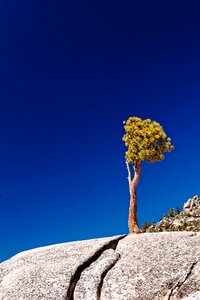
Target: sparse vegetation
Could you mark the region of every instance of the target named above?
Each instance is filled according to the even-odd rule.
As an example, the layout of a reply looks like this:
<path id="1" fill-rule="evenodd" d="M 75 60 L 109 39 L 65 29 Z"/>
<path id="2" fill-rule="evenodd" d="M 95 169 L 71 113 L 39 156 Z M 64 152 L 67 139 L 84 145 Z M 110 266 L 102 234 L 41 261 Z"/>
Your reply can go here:
<path id="1" fill-rule="evenodd" d="M 149 228 L 152 224 L 149 222 L 144 222 L 142 225 L 142 232 L 146 232 L 147 228 Z"/>
<path id="2" fill-rule="evenodd" d="M 175 209 L 175 215 L 178 215 L 180 212 L 179 208 L 177 206 Z"/>
<path id="3" fill-rule="evenodd" d="M 163 216 L 158 223 L 154 224 L 153 222 L 144 222 L 142 226 L 142 232 L 152 232 L 173 231 L 200 231 L 200 201 L 199 204 L 197 202 L 192 209 L 184 209 L 181 213 L 178 207 L 174 208 L 170 208 L 167 214 L 163 215 Z"/>
<path id="4" fill-rule="evenodd" d="M 174 208 L 170 208 L 170 209 L 167 215 L 170 219 L 171 218 L 175 216 Z"/>

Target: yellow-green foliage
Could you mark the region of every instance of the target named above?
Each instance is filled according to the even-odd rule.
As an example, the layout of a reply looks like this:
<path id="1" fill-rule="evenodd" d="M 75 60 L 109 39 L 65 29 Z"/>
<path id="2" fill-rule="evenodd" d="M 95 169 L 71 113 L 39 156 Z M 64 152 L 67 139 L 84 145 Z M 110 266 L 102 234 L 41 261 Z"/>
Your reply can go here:
<path id="1" fill-rule="evenodd" d="M 123 122 L 124 126 L 126 132 L 123 137 L 123 140 L 128 149 L 125 156 L 127 161 L 135 165 L 139 161 L 143 161 L 154 162 L 159 161 L 164 159 L 164 152 L 170 152 L 175 148 L 171 144 L 171 139 L 167 137 L 161 125 L 157 122 L 153 121 L 150 119 L 141 120 L 143 119 L 136 117 L 130 117 L 129 119 Z"/>

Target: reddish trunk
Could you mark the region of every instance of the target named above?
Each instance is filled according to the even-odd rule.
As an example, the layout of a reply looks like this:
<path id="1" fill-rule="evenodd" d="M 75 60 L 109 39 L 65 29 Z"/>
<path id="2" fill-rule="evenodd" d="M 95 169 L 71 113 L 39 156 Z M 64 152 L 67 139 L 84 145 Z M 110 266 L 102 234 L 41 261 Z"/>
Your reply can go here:
<path id="1" fill-rule="evenodd" d="M 141 233 L 141 231 L 139 228 L 137 218 L 137 206 L 136 191 L 136 187 L 139 182 L 140 177 L 141 163 L 142 162 L 138 162 L 134 168 L 134 172 L 135 172 L 133 180 L 132 181 L 130 177 L 129 180 L 130 199 L 129 216 L 128 220 L 129 232 L 132 233 Z"/>

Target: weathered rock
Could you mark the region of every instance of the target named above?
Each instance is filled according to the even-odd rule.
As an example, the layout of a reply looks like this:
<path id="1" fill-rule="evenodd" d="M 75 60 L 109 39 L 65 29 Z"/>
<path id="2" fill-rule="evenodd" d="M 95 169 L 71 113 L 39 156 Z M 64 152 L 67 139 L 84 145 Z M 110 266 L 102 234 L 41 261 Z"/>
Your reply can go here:
<path id="1" fill-rule="evenodd" d="M 76 282 L 84 264 L 89 264 L 99 256 L 101 255 L 101 250 L 115 246 L 115 241 L 118 241 L 119 237 L 113 237 L 109 238 L 105 238 L 83 241 L 59 244 L 27 251 L 18 254 L 4 263 L 0 264 L 0 300 L 37 300 L 41 299 L 48 300 L 65 300 L 69 286 Z M 114 242 L 114 244 L 109 245 L 110 242 Z"/>
<path id="2" fill-rule="evenodd" d="M 108 249 L 110 250 L 107 250 L 100 256 L 98 260 L 91 264 L 91 266 L 86 269 L 81 275 L 80 279 L 77 284 L 75 289 L 74 296 L 74 300 L 94 300 L 98 299 L 102 286 L 102 281 L 105 276 L 110 269 L 116 264 L 120 257 L 120 256 L 117 252 L 112 249 Z"/>
<path id="3" fill-rule="evenodd" d="M 135 235 L 137 236 L 129 235 L 118 243 L 117 250 L 121 254 L 121 258 L 118 262 L 108 273 L 104 281 L 101 296 L 101 300 L 131 300 L 135 299 L 140 300 L 155 300 L 162 299 L 169 300 L 181 299 L 198 290 L 200 294 L 200 233 L 181 232 L 158 233 Z"/>
<path id="4" fill-rule="evenodd" d="M 200 205 L 200 196 L 196 195 L 197 196 L 193 196 L 193 197 L 188 199 L 186 203 L 184 203 L 183 207 L 183 211 L 184 210 L 190 209 L 190 210 L 195 207 L 199 207 Z"/>
<path id="5" fill-rule="evenodd" d="M 155 224 L 146 226 L 143 229 L 144 232 L 153 232 L 174 231 L 193 231 L 197 232 L 200 231 L 200 196 L 195 196 L 191 198 L 189 198 L 183 206 L 183 211 L 178 214 L 170 215 L 167 216 L 162 218 L 161 221 Z"/>
<path id="6" fill-rule="evenodd" d="M 197 293 L 194 293 L 187 297 L 182 299 L 183 300 L 200 300 L 200 292 L 195 292 Z"/>
<path id="7" fill-rule="evenodd" d="M 0 265 L 0 300 L 97 300 L 184 300 L 200 300 L 200 233 L 188 232 L 164 232 L 162 233 L 147 233 L 139 235 L 132 235 L 107 238 L 60 244 L 36 249 L 23 252 L 17 255 Z"/>

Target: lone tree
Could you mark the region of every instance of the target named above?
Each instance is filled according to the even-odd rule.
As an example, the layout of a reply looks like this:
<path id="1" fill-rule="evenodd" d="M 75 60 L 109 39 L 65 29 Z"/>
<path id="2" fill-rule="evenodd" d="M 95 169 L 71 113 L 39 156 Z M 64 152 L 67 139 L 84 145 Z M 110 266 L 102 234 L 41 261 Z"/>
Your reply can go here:
<path id="1" fill-rule="evenodd" d="M 157 122 L 147 119 L 143 120 L 137 117 L 130 117 L 129 119 L 123 122 L 125 131 L 123 138 L 123 140 L 128 148 L 125 154 L 126 163 L 128 172 L 128 178 L 130 197 L 129 216 L 128 220 L 129 232 L 132 233 L 140 233 L 141 231 L 138 226 L 137 215 L 136 188 L 138 184 L 140 179 L 141 165 L 143 161 L 152 162 L 160 161 L 164 159 L 164 152 L 171 152 L 174 148 L 171 144 L 171 139 L 167 137 L 161 125 Z M 134 173 L 134 177 L 132 177 L 130 163 L 133 167 Z"/>

